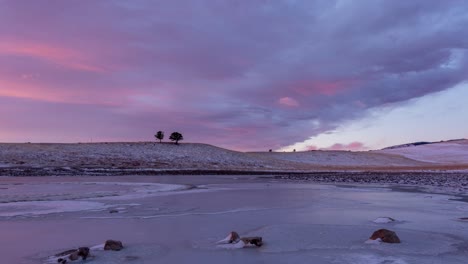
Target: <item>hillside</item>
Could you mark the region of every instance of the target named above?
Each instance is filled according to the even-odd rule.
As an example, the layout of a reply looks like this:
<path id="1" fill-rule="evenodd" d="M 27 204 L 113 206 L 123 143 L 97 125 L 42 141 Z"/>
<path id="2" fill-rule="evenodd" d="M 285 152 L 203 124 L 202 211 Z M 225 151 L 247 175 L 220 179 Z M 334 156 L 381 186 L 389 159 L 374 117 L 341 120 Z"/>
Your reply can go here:
<path id="1" fill-rule="evenodd" d="M 407 147 L 377 151 L 360 152 L 342 151 L 273 152 L 252 152 L 248 153 L 233 151 L 205 144 L 187 143 L 176 145 L 169 143 L 138 142 L 128 143 L 44 144 L 27 143 L 23 144 L 0 144 L 0 175 L 67 175 L 100 174 L 118 175 L 123 174 L 149 174 L 173 172 L 202 173 L 209 171 L 219 171 L 219 173 L 236 172 L 304 172 L 323 171 L 364 170 L 384 170 L 388 171 L 399 170 L 448 169 L 468 169 L 468 145 L 466 141 Z"/>
<path id="2" fill-rule="evenodd" d="M 408 146 L 388 148 L 381 150 L 375 152 L 379 153 L 392 154 L 400 155 L 404 157 L 419 161 L 440 164 L 468 164 L 468 140 L 464 139 L 454 140 L 430 143 L 426 144 L 414 145 L 408 144 Z"/>
<path id="3" fill-rule="evenodd" d="M 157 169 L 241 169 L 245 168 L 252 169 L 268 168 L 272 163 L 260 157 L 256 157 L 240 152 L 232 151 L 205 144 L 183 143 L 178 145 L 167 143 L 137 142 L 139 143 L 97 143 L 75 144 L 0 144 L 0 167 L 72 167 L 95 168 L 134 169 L 144 169 L 148 168 Z M 289 168 L 287 162 L 276 164 L 276 168 L 283 167 Z"/>

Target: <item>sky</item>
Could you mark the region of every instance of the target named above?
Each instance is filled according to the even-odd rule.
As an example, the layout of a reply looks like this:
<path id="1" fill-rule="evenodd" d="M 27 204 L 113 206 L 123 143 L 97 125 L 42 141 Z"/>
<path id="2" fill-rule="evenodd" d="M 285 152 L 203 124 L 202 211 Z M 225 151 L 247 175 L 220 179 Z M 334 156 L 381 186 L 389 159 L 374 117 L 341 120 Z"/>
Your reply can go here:
<path id="1" fill-rule="evenodd" d="M 468 137 L 468 106 L 464 101 L 468 96 L 468 2 L 461 0 L 442 1 L 436 0 L 391 1 L 381 0 L 274 0 L 230 1 L 214 0 L 198 1 L 116 0 L 50 1 L 0 0 L 0 142 L 88 142 L 111 141 L 151 141 L 158 130 L 166 131 L 166 140 L 172 131 L 183 133 L 184 142 L 202 142 L 241 151 L 274 149 L 280 151 L 326 149 L 353 150 L 367 150 L 416 141 L 435 141 Z"/>

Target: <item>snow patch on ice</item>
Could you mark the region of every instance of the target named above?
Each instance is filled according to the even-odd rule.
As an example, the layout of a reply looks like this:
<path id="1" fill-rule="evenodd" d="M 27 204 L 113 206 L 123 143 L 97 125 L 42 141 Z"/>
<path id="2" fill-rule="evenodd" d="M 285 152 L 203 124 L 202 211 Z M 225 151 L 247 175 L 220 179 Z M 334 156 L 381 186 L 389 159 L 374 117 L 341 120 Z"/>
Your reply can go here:
<path id="1" fill-rule="evenodd" d="M 80 217 L 83 219 L 151 219 L 155 218 L 174 217 L 180 217 L 196 215 L 212 215 L 233 214 L 243 212 L 255 211 L 268 210 L 279 209 L 277 208 L 266 208 L 248 207 L 243 208 L 238 208 L 230 210 L 221 211 L 207 212 L 189 212 L 179 213 L 167 214 L 163 214 L 144 216 L 137 216 L 139 215 L 133 216 L 94 216 Z"/>
<path id="2" fill-rule="evenodd" d="M 171 184 L 149 183 L 143 183 L 121 182 L 96 182 L 94 183 L 88 182 L 83 184 L 111 185 L 122 186 L 128 186 L 132 188 L 124 193 L 122 192 L 115 196 L 109 197 L 105 197 L 102 199 L 111 200 L 120 200 L 137 199 L 160 195 L 162 193 L 168 193 L 178 191 L 187 190 L 192 187 L 187 185 Z"/>
<path id="3" fill-rule="evenodd" d="M 245 244 L 242 240 L 236 243 L 220 244 L 216 246 L 217 248 L 228 249 L 241 249 L 245 247 Z"/>
<path id="4" fill-rule="evenodd" d="M 379 238 L 378 238 L 374 240 L 373 239 L 369 239 L 365 241 L 365 244 L 373 244 L 378 245 L 383 241 Z"/>
<path id="5" fill-rule="evenodd" d="M 0 204 L 0 217 L 28 216 L 35 216 L 49 214 L 53 213 L 74 212 L 80 211 L 99 210 L 103 210 L 109 207 L 103 203 L 87 201 L 34 201 L 30 202 L 24 202 L 6 203 Z"/>
<path id="6" fill-rule="evenodd" d="M 388 223 L 395 222 L 395 219 L 388 217 L 379 217 L 372 221 L 375 223 L 379 224 L 383 224 Z"/>

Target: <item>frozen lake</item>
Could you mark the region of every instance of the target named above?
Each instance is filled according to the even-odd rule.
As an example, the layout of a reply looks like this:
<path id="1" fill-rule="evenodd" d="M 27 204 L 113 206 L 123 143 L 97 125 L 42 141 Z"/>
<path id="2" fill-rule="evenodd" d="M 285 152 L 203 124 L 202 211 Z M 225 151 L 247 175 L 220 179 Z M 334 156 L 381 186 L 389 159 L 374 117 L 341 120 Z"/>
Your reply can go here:
<path id="1" fill-rule="evenodd" d="M 384 186 L 325 185 L 282 181 L 252 176 L 127 176 L 119 177 L 0 177 L 0 240 L 2 256 L 1 263 L 47 263 L 47 257 L 68 249 L 101 244 L 108 239 L 121 240 L 126 248 L 119 252 L 95 252 L 95 257 L 84 262 L 97 264 L 112 263 L 322 263 L 468 263 L 468 222 L 459 219 L 468 216 L 468 204 L 448 195 L 394 191 Z M 225 237 L 231 231 L 236 231 L 243 236 L 262 236 L 265 243 L 261 248 L 225 249 L 216 247 L 215 242 Z M 395 231 L 401 239 L 402 244 L 364 244 L 372 233 L 381 227 Z M 379 217 L 391 217 L 398 221 L 378 224 L 372 221 Z"/>

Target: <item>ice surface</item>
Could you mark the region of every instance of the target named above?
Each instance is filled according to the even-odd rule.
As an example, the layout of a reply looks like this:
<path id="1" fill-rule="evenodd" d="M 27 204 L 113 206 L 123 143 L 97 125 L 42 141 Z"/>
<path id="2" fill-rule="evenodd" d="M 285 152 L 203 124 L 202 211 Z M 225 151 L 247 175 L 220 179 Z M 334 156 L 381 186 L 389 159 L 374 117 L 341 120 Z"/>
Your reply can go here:
<path id="1" fill-rule="evenodd" d="M 0 220 L 0 243 L 4 252 L 1 263 L 39 264 L 50 261 L 49 257 L 64 250 L 85 246 L 91 247 L 110 239 L 121 240 L 125 248 L 118 252 L 102 251 L 102 243 L 91 250 L 94 257 L 86 262 L 99 264 L 152 263 L 310 263 L 318 264 L 367 263 L 383 264 L 398 263 L 438 263 L 451 264 L 466 263 L 468 253 L 464 248 L 468 243 L 468 224 L 457 219 L 466 216 L 467 203 L 452 200 L 453 196 L 410 192 L 399 192 L 378 186 L 354 188 L 304 183 L 280 183 L 264 179 L 253 180 L 249 177 L 224 178 L 220 184 L 220 177 L 191 176 L 183 178 L 166 178 L 177 186 L 193 186 L 195 182 L 206 189 L 202 191 L 161 186 L 157 177 L 134 177 L 135 185 L 112 177 L 96 178 L 96 182 L 70 183 L 61 182 L 60 178 L 41 178 L 41 183 L 15 185 L 14 181 L 6 186 L 15 190 L 0 193 L 0 198 L 7 202 L 0 204 L 0 213 L 23 215 L 37 211 L 50 212 L 39 217 L 28 218 L 3 216 Z M 235 249 L 218 247 L 217 242 L 233 229 L 243 236 L 262 236 L 265 244 L 261 247 Z M 384 225 L 398 234 L 402 244 L 365 243 L 376 229 L 380 229 Z M 399 220 L 389 224 L 375 223 L 371 221 L 384 215 Z M 110 196 L 100 197 L 91 195 L 96 191 L 107 192 L 126 198 L 115 200 Z M 30 208 L 22 207 L 21 203 L 33 203 Z M 117 214 L 109 213 L 110 209 L 123 210 Z M 48 201 L 31 201 L 37 197 Z M 39 209 L 41 202 L 45 207 Z"/>

